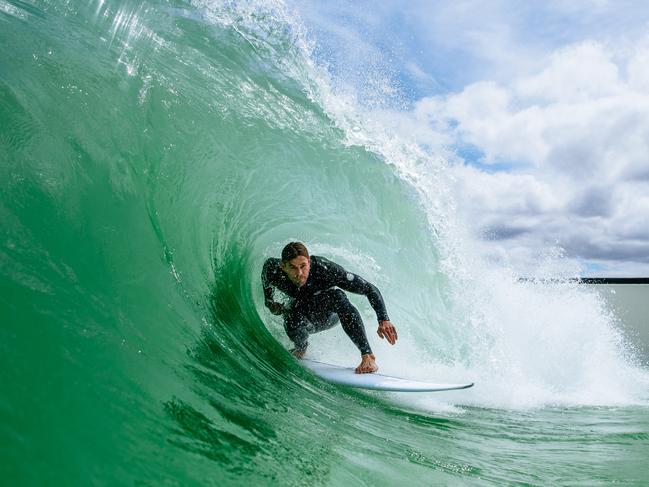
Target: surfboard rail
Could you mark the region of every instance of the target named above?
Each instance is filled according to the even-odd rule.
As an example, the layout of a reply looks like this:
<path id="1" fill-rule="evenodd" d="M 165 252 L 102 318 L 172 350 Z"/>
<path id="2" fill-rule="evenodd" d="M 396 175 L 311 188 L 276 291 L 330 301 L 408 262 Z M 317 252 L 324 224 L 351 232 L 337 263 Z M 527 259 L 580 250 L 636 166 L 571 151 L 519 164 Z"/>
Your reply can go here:
<path id="1" fill-rule="evenodd" d="M 435 392 L 468 389 L 467 388 L 473 387 L 474 383 L 435 383 L 390 376 L 377 373 L 365 374 L 356 374 L 354 368 L 341 366 L 317 361 L 310 359 L 301 359 L 299 363 L 322 379 L 332 383 L 358 388 L 394 392 Z"/>

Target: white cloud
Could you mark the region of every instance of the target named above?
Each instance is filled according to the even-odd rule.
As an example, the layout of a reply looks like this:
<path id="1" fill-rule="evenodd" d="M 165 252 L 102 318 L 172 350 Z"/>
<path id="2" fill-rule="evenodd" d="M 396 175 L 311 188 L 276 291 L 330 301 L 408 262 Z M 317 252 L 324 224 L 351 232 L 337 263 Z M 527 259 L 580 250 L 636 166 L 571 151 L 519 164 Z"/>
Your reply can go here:
<path id="1" fill-rule="evenodd" d="M 629 84 L 638 91 L 646 91 L 649 84 L 649 45 L 644 45 L 638 48 L 637 48 L 629 64 L 628 70 Z"/>
<path id="2" fill-rule="evenodd" d="M 454 173 L 458 186 L 457 194 L 469 195 L 473 205 L 488 213 L 495 214 L 505 212 L 511 215 L 531 216 L 560 210 L 565 204 L 560 195 L 555 194 L 555 189 L 549 184 L 529 174 L 487 173 L 470 166 L 461 165 L 455 167 Z M 518 187 L 517 191 L 511 190 Z"/>
<path id="3" fill-rule="evenodd" d="M 628 260 L 649 263 L 649 88 L 641 83 L 649 73 L 646 67 L 649 52 L 644 47 L 624 57 L 595 42 L 586 42 L 561 49 L 549 57 L 549 64 L 537 74 L 512 80 L 508 85 L 487 81 L 471 84 L 458 93 L 426 98 L 419 101 L 412 113 L 413 125 L 425 123 L 427 129 L 409 130 L 409 134 L 430 146 L 449 142 L 459 148 L 471 146 L 484 154 L 480 164 L 507 163 L 515 172 L 487 172 L 460 164 L 455 169 L 460 211 L 481 236 L 506 244 L 509 254 L 530 259 L 544 247 L 556 241 L 572 256 L 595 261 L 608 262 Z M 511 246 L 520 246 L 523 250 L 517 253 Z"/>
<path id="4" fill-rule="evenodd" d="M 516 92 L 519 97 L 526 97 L 553 102 L 573 102 L 586 101 L 607 96 L 613 96 L 624 91 L 619 75 L 619 68 L 613 61 L 602 45 L 592 42 L 585 42 L 580 44 L 569 46 L 553 54 L 550 58 L 550 65 L 537 75 L 520 80 L 515 87 Z"/>

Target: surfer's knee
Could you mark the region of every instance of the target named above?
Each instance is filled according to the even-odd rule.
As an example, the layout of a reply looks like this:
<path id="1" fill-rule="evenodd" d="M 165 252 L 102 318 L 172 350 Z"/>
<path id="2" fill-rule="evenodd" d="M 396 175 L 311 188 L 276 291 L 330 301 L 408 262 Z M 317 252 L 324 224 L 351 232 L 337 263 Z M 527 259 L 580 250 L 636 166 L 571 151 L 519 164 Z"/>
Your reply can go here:
<path id="1" fill-rule="evenodd" d="M 335 289 L 331 291 L 329 298 L 332 300 L 335 309 L 344 311 L 354 307 L 349 300 L 346 294 L 343 290 L 339 289 Z"/>
<path id="2" fill-rule="evenodd" d="M 299 333 L 300 330 L 306 330 L 306 323 L 303 317 L 296 313 L 292 313 L 284 316 L 284 328 L 286 332 L 289 336 L 293 333 Z"/>
<path id="3" fill-rule="evenodd" d="M 335 311 L 341 319 L 341 322 L 346 321 L 361 322 L 360 314 L 356 307 L 350 302 L 345 292 L 339 289 L 336 289 L 333 294 L 334 306 Z"/>

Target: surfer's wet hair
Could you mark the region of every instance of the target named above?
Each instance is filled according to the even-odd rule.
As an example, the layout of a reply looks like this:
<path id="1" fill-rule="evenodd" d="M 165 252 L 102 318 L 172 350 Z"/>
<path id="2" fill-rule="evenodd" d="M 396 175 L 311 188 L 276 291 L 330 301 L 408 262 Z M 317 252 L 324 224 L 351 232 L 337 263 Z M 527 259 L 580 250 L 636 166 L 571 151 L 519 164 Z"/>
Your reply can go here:
<path id="1" fill-rule="evenodd" d="M 281 254 L 281 262 L 288 262 L 299 256 L 305 256 L 308 260 L 309 256 L 308 251 L 306 247 L 303 243 L 299 242 L 291 242 L 284 247 Z"/>

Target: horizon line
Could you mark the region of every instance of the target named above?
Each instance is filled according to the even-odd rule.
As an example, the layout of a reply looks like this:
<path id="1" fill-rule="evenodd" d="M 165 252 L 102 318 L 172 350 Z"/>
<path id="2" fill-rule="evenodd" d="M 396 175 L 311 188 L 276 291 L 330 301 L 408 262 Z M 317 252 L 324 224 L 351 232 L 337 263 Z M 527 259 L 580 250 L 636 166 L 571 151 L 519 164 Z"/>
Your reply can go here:
<path id="1" fill-rule="evenodd" d="M 522 277 L 517 280 L 524 282 L 539 282 L 543 283 L 548 282 L 576 282 L 580 284 L 649 284 L 649 277 L 576 277 L 561 279 L 563 278 L 544 278 Z"/>

